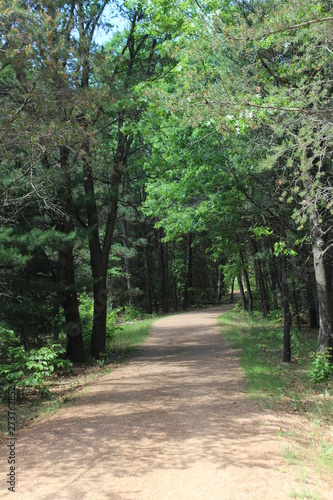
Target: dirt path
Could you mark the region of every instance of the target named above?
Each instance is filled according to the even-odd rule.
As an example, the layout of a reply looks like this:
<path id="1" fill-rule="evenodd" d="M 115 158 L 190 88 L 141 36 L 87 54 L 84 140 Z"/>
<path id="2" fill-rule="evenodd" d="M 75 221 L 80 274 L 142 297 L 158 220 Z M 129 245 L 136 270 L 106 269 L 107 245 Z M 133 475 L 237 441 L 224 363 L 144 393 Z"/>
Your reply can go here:
<path id="1" fill-rule="evenodd" d="M 235 352 L 222 341 L 216 322 L 222 310 L 218 308 L 165 318 L 156 322 L 146 343 L 126 365 L 99 380 L 88 392 L 47 421 L 37 422 L 19 435 L 16 448 L 18 464 L 16 492 L 19 499 L 101 499 L 124 500 L 265 499 L 288 498 L 292 490 L 302 491 L 298 469 L 287 465 L 283 458 L 285 438 L 277 436 L 280 426 L 285 431 L 291 431 L 296 419 L 288 417 L 279 417 L 262 412 L 249 400 L 244 391 L 242 375 Z M 306 488 L 322 493 L 320 498 L 330 498 L 329 486 L 312 475 L 306 481 Z M 8 497 L 7 487 L 2 480 L 0 492 L 1 498 Z M 8 455 L 3 445 L 0 450 L 3 457 Z"/>

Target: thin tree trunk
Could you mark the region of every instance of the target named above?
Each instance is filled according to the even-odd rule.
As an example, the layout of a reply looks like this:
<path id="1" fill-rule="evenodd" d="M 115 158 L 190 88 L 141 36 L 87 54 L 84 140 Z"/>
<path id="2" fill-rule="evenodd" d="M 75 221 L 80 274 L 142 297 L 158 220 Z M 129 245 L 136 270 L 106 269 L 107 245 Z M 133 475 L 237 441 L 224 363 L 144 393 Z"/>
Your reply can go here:
<path id="1" fill-rule="evenodd" d="M 237 276 L 237 279 L 240 291 L 242 307 L 243 311 L 246 311 L 246 299 L 244 291 L 242 280 L 240 272 Z"/>
<path id="2" fill-rule="evenodd" d="M 217 289 L 217 302 L 220 303 L 221 303 L 222 299 L 222 295 L 223 289 L 224 279 L 222 270 L 220 266 L 218 266 L 218 270 Z"/>
<path id="3" fill-rule="evenodd" d="M 269 301 L 268 301 L 266 289 L 263 276 L 261 264 L 258 258 L 254 257 L 254 258 L 256 273 L 258 281 L 260 293 L 262 308 L 263 317 L 267 319 L 269 312 L 270 308 L 269 307 Z M 258 248 L 257 245 L 255 241 L 253 241 L 253 245 L 255 253 L 255 256 L 258 252 Z"/>
<path id="4" fill-rule="evenodd" d="M 167 265 L 164 245 L 162 241 L 162 231 L 160 228 L 158 231 L 159 259 L 160 266 L 160 300 L 163 312 L 167 313 L 169 310 L 168 300 L 167 279 Z"/>
<path id="5" fill-rule="evenodd" d="M 132 283 L 130 269 L 130 262 L 126 254 L 124 258 L 125 264 L 125 268 L 126 276 L 127 290 L 129 305 L 134 306 L 134 299 Z M 121 223 L 123 242 L 123 246 L 126 252 L 127 248 L 127 239 L 126 224 L 124 218 L 123 220 L 122 218 Z"/>
<path id="6" fill-rule="evenodd" d="M 330 263 L 326 261 L 323 255 L 323 241 L 319 233 L 317 225 L 313 221 L 311 225 L 312 227 L 312 247 L 314 259 L 314 264 L 316 280 L 319 310 L 319 333 L 317 346 L 318 350 L 324 350 L 328 348 L 333 348 L 333 294 L 331 277 L 332 271 L 329 269 Z"/>
<path id="7" fill-rule="evenodd" d="M 287 270 L 287 259 L 284 253 L 281 257 L 281 266 L 282 288 L 282 301 L 284 316 L 284 339 L 283 362 L 291 362 L 291 344 L 290 339 L 291 317 L 288 296 Z"/>
<path id="8" fill-rule="evenodd" d="M 191 233 L 189 233 L 187 243 L 187 264 L 186 269 L 185 284 L 184 288 L 183 309 L 185 310 L 187 309 L 191 301 L 190 292 L 189 290 L 192 286 L 192 237 Z"/>
<path id="9" fill-rule="evenodd" d="M 311 173 L 312 161 L 308 159 L 308 153 L 307 148 L 304 148 L 302 161 L 303 183 L 306 191 L 305 198 L 307 205 L 309 215 L 310 235 L 311 240 L 315 275 L 319 310 L 319 333 L 317 347 L 318 350 L 325 350 L 328 348 L 333 348 L 333 272 L 331 260 L 332 256 L 332 250 L 330 247 L 329 234 L 324 232 L 317 209 L 315 199 L 312 193 Z"/>
<path id="10" fill-rule="evenodd" d="M 306 294 L 308 302 L 309 321 L 311 330 L 312 329 L 317 329 L 319 326 L 318 317 L 318 313 L 315 294 L 314 293 L 313 287 L 315 287 L 315 282 L 312 278 L 312 274 L 313 274 L 311 270 L 309 270 L 306 281 Z"/>
<path id="11" fill-rule="evenodd" d="M 243 273 L 245 280 L 247 290 L 248 298 L 248 304 L 249 314 L 252 318 L 253 314 L 253 297 L 249 279 L 248 273 L 244 266 L 245 266 L 245 260 L 244 255 L 241 248 L 239 250 L 240 259 L 243 267 Z"/>
<path id="12" fill-rule="evenodd" d="M 233 304 L 234 300 L 234 283 L 235 279 L 233 276 L 231 284 L 230 303 Z"/>
<path id="13" fill-rule="evenodd" d="M 296 291 L 296 285 L 294 279 L 292 279 L 292 287 L 293 287 L 292 291 L 293 299 L 295 310 L 295 315 L 296 319 L 297 327 L 299 331 L 301 330 L 300 315 L 298 301 Z"/>
<path id="14" fill-rule="evenodd" d="M 145 270 L 145 284 L 147 303 L 147 311 L 150 315 L 153 311 L 153 305 L 154 295 L 151 277 L 151 274 L 147 252 L 147 247 L 145 246 L 143 247 L 143 251 Z"/>
<path id="15" fill-rule="evenodd" d="M 284 339 L 283 362 L 291 362 L 291 343 L 290 339 L 291 317 L 289 302 L 288 281 L 287 258 L 286 254 L 282 251 L 280 259 L 281 265 L 281 281 L 282 303 L 284 315 Z M 282 240 L 285 241 L 286 236 L 285 225 L 285 217 L 283 208 L 280 204 L 280 213 L 281 235 Z"/>
<path id="16" fill-rule="evenodd" d="M 122 170 L 117 162 L 115 165 L 111 178 L 111 183 L 112 189 L 110 195 L 110 200 L 105 228 L 103 245 L 101 245 L 99 233 L 99 228 L 98 213 L 94 190 L 94 183 L 92 170 L 90 165 L 87 161 L 83 161 L 83 169 L 88 225 L 90 233 L 89 241 L 90 257 L 90 261 L 93 278 L 94 313 L 93 322 L 93 326 L 91 342 L 91 355 L 98 359 L 101 353 L 105 352 L 106 346 L 107 291 L 107 273 L 110 251 L 115 225 L 118 206 L 119 188 L 122 176 Z"/>
<path id="17" fill-rule="evenodd" d="M 75 274 L 73 248 L 73 243 L 68 243 L 65 248 L 59 251 L 59 255 L 62 271 L 62 280 L 64 284 L 63 301 L 63 305 L 66 324 L 65 325 L 65 331 L 67 335 L 67 354 L 73 363 L 84 362 L 85 358 L 78 299 L 75 281 Z M 60 147 L 60 162 L 64 178 L 62 197 L 66 216 L 58 227 L 65 234 L 73 233 L 74 227 L 72 218 L 73 216 L 71 182 L 68 162 L 69 158 L 69 150 L 65 147 Z"/>
<path id="18" fill-rule="evenodd" d="M 272 268 L 270 271 L 271 276 L 272 292 L 272 296 L 273 306 L 274 310 L 278 310 L 279 305 L 278 307 L 277 290 L 277 284 L 275 272 Z"/>
<path id="19" fill-rule="evenodd" d="M 278 268 L 275 255 L 274 254 L 274 245 L 271 236 L 269 236 L 269 240 L 272 262 L 271 276 L 272 278 L 272 287 L 277 287 L 281 294 L 281 284 L 280 282 Z M 278 309 L 279 307 L 278 300 L 276 296 L 276 304 L 274 301 L 274 308 Z M 275 297 L 274 300 L 275 302 Z"/>

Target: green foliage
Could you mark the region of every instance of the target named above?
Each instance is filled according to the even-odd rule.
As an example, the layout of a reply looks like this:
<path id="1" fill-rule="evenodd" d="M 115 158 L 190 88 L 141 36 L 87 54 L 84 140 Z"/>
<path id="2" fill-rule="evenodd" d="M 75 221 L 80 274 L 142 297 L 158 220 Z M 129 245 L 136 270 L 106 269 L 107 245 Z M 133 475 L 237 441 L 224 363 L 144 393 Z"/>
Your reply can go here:
<path id="1" fill-rule="evenodd" d="M 82 292 L 84 293 L 79 294 L 79 306 L 81 322 L 82 332 L 84 343 L 86 350 L 88 350 L 91 337 L 92 330 L 93 324 L 93 315 L 94 307 L 93 300 L 86 292 Z"/>
<path id="2" fill-rule="evenodd" d="M 36 389 L 41 393 L 46 393 L 45 380 L 51 376 L 55 369 L 62 370 L 69 370 L 72 365 L 70 361 L 61 358 L 65 351 L 59 344 L 55 344 L 37 349 L 26 351 L 24 346 L 17 346 L 18 340 L 13 332 L 2 327 L 0 330 L 1 342 L 0 346 L 1 350 L 1 357 L 3 361 L 0 367 L 0 384 L 2 388 L 2 397 L 5 397 L 6 391 L 11 387 L 18 388 L 23 392 L 28 386 Z"/>
<path id="3" fill-rule="evenodd" d="M 125 322 L 130 322 L 130 321 L 143 319 L 146 315 L 143 311 L 133 306 L 125 306 L 124 311 L 122 315 L 122 320 Z"/>
<path id="4" fill-rule="evenodd" d="M 271 228 L 265 227 L 253 227 L 255 228 L 250 227 L 249 230 L 251 232 L 255 235 L 256 239 L 259 239 L 263 237 L 267 237 L 273 234 L 273 231 L 269 229 Z"/>
<path id="5" fill-rule="evenodd" d="M 292 256 L 297 256 L 297 252 L 291 249 L 288 249 L 286 243 L 287 242 L 281 241 L 274 243 L 274 255 L 277 257 L 283 254 L 287 256 L 289 255 Z"/>
<path id="6" fill-rule="evenodd" d="M 312 367 L 309 373 L 309 377 L 312 382 L 317 383 L 321 383 L 326 381 L 333 377 L 333 371 L 332 354 L 331 349 L 327 349 L 323 351 L 319 351 L 311 354 L 311 358 L 313 359 L 312 363 Z"/>
<path id="7" fill-rule="evenodd" d="M 18 344 L 19 340 L 16 336 L 14 331 L 9 329 L 2 326 L 0 326 L 0 355 L 1 357 L 5 356 L 7 347 L 12 347 Z"/>

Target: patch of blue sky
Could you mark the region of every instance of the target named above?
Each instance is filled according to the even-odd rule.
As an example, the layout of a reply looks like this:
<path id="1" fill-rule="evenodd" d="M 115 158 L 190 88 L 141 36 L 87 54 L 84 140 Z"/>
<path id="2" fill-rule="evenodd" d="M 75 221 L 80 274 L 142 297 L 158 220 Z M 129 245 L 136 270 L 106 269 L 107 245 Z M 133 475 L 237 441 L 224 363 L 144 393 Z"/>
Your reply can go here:
<path id="1" fill-rule="evenodd" d="M 122 31 L 129 26 L 129 19 L 119 9 L 115 4 L 110 4 L 106 6 L 106 7 L 101 18 L 101 22 L 98 28 L 95 33 L 94 37 L 94 41 L 99 45 L 103 45 L 110 40 L 112 34 L 118 31 Z"/>

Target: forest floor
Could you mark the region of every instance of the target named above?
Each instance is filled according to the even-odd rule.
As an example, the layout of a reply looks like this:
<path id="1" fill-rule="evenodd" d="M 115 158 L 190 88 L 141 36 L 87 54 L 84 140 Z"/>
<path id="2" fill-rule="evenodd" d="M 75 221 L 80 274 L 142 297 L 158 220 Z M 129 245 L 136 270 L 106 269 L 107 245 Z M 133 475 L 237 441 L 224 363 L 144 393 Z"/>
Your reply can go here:
<path id="1" fill-rule="evenodd" d="M 47 419 L 37 420 L 19 433 L 15 448 L 16 458 L 16 492 L 20 499 L 45 499 L 178 500 L 205 500 L 301 498 L 326 499 L 332 498 L 333 478 L 320 473 L 310 465 L 293 459 L 293 450 L 298 447 L 306 448 L 310 440 L 309 423 L 300 416 L 280 411 L 264 410 L 246 394 L 243 376 L 236 351 L 230 348 L 221 335 L 217 321 L 218 315 L 231 308 L 225 306 L 167 317 L 156 321 L 146 341 L 126 364 L 97 380 L 79 397 Z M 0 446 L 0 456 L 4 458 L 1 468 L 0 498 L 7 498 L 10 494 L 5 478 L 9 449 L 5 440 Z"/>

